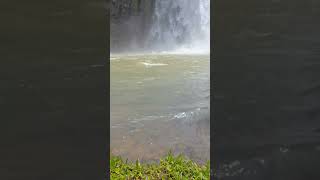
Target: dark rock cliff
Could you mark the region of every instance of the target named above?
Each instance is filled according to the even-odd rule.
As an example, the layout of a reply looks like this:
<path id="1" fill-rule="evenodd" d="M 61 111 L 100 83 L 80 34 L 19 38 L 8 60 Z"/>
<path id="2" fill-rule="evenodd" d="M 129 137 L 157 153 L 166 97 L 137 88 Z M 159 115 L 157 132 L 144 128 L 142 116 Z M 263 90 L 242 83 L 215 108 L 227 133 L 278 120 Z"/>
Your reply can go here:
<path id="1" fill-rule="evenodd" d="M 131 51 L 134 47 L 135 51 L 142 49 L 147 45 L 144 43 L 148 33 L 151 23 L 154 8 L 155 4 L 155 0 L 113 0 L 111 3 L 111 11 L 110 38 L 111 52 Z"/>

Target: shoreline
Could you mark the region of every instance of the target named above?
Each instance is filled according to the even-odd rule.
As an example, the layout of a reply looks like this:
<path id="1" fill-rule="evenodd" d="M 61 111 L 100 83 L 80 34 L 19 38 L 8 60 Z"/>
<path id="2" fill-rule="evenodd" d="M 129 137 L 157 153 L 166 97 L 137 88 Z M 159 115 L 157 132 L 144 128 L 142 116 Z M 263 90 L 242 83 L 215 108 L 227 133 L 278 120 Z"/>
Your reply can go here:
<path id="1" fill-rule="evenodd" d="M 158 179 L 167 178 L 173 178 L 177 179 L 186 178 L 191 178 L 210 179 L 210 161 L 204 164 L 195 163 L 195 162 L 187 158 L 185 155 L 181 154 L 174 156 L 170 150 L 166 155 L 161 158 L 159 158 L 159 162 L 142 162 L 138 159 L 134 162 L 129 162 L 128 159 L 124 161 L 121 156 L 117 156 L 111 155 L 110 158 L 110 179 L 128 178 L 132 179 L 141 178 L 139 179 L 146 178 Z"/>

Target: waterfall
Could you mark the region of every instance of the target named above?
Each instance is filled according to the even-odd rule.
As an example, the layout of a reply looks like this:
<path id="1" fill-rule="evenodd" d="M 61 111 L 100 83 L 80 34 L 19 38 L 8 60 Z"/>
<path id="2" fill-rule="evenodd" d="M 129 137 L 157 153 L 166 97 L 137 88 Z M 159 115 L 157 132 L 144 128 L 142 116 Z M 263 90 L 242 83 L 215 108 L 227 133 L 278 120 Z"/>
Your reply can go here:
<path id="1" fill-rule="evenodd" d="M 210 50 L 210 0 L 155 0 L 155 5 L 151 28 L 149 34 L 147 44 L 152 50 L 163 51 L 187 53 L 208 53 Z"/>
<path id="2" fill-rule="evenodd" d="M 145 53 L 156 51 L 156 52 L 191 53 L 210 53 L 210 0 L 112 0 L 112 4 L 110 38 L 111 52 Z"/>

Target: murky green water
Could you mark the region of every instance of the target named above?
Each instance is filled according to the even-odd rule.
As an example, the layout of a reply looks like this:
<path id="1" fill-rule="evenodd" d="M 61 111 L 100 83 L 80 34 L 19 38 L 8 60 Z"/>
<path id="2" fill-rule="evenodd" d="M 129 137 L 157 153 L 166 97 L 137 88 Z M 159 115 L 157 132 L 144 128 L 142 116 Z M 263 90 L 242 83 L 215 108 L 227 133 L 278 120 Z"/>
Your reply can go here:
<path id="1" fill-rule="evenodd" d="M 134 55 L 130 56 L 120 55 L 111 55 L 111 90 L 110 94 L 111 102 L 111 153 L 118 155 L 134 160 L 138 158 L 142 160 L 154 160 L 164 155 L 170 148 L 176 153 L 184 153 L 194 160 L 202 162 L 209 159 L 210 131 L 210 115 L 209 111 L 210 93 L 210 66 L 209 55 Z"/>

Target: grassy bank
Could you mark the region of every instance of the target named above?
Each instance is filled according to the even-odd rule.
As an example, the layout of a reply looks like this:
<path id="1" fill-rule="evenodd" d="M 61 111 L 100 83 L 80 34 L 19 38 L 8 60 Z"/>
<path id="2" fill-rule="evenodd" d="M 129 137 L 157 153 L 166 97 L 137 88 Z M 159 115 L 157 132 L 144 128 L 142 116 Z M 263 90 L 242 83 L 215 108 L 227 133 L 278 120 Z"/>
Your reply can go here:
<path id="1" fill-rule="evenodd" d="M 148 180 L 165 179 L 183 180 L 185 179 L 203 180 L 210 179 L 209 174 L 210 176 L 210 164 L 208 161 L 206 165 L 200 165 L 188 159 L 182 155 L 176 156 L 169 152 L 164 158 L 160 159 L 160 163 L 156 163 L 148 164 L 140 163 L 138 159 L 135 163 L 131 163 L 123 160 L 121 157 L 115 156 L 111 156 L 110 163 L 110 176 L 112 180 L 141 179 L 150 179 Z"/>

